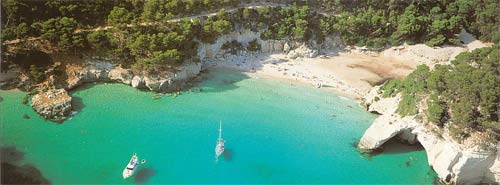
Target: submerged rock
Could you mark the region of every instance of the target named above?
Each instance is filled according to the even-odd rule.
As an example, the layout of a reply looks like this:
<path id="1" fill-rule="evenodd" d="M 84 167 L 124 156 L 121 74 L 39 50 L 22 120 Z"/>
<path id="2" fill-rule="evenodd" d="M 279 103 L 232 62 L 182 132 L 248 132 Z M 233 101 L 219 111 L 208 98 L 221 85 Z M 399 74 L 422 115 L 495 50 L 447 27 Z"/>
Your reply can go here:
<path id="1" fill-rule="evenodd" d="M 26 114 L 24 114 L 23 117 L 25 119 L 30 119 L 30 116 Z"/>
<path id="2" fill-rule="evenodd" d="M 52 89 L 44 92 L 40 92 L 32 97 L 32 103 L 31 105 L 35 111 L 46 119 L 57 122 L 61 122 L 65 120 L 69 114 L 71 110 L 71 103 L 72 97 L 68 94 L 66 90 L 62 89 Z"/>
<path id="3" fill-rule="evenodd" d="M 27 165 L 19 166 L 12 164 L 7 163 L 2 161 L 1 166 L 1 176 L 0 180 L 1 184 L 51 184 L 51 182 L 43 176 L 39 169 L 38 169 L 31 165 Z"/>

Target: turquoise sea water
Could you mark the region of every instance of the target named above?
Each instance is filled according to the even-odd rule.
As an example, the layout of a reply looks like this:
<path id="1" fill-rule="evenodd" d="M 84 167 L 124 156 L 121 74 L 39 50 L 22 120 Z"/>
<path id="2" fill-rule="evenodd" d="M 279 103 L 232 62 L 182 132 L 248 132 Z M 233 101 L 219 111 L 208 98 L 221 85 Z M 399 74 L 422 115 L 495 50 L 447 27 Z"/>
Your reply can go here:
<path id="1" fill-rule="evenodd" d="M 164 96 L 160 99 L 153 99 L 154 93 L 140 91 L 128 86 L 119 84 L 102 84 L 87 86 L 73 93 L 77 107 L 78 113 L 62 124 L 45 121 L 28 106 L 21 103 L 25 93 L 17 91 L 0 91 L 3 100 L 0 104 L 1 112 L 1 146 L 13 146 L 25 154 L 21 163 L 35 165 L 53 184 L 124 184 L 145 183 L 149 184 L 168 183 L 361 183 L 431 184 L 436 174 L 428 167 L 425 151 L 394 144 L 386 153 L 370 157 L 360 155 L 354 146 L 376 116 L 366 112 L 354 101 L 312 88 L 287 84 L 270 80 L 250 78 L 238 73 L 217 72 L 209 74 L 208 79 L 199 85 L 204 92 L 185 92 L 179 96 Z M 122 179 L 123 169 L 134 152 L 142 159 L 146 159 L 148 163 L 141 165 L 133 178 Z M 219 119 L 223 124 L 223 137 L 226 141 L 226 153 L 216 162 L 214 155 Z M 31 119 L 22 118 L 26 113 Z"/>

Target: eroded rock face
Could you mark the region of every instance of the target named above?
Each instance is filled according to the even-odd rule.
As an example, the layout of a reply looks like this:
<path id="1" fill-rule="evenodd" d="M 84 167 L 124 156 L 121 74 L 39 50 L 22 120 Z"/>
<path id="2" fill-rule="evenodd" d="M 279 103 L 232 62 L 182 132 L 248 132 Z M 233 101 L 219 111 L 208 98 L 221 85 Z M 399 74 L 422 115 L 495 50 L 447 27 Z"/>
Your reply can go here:
<path id="1" fill-rule="evenodd" d="M 68 94 L 66 90 L 62 89 L 52 89 L 44 92 L 40 92 L 32 97 L 32 103 L 31 105 L 35 111 L 46 119 L 53 121 L 60 122 L 64 121 L 70 113 L 71 109 L 71 103 L 72 97 Z"/>
<path id="2" fill-rule="evenodd" d="M 314 49 L 312 49 L 304 44 L 302 44 L 297 48 L 289 51 L 287 55 L 287 57 L 291 59 L 302 58 L 313 58 L 318 56 L 319 55 L 319 51 Z"/>
<path id="3" fill-rule="evenodd" d="M 139 87 L 143 84 L 145 88 L 146 88 L 152 91 L 159 92 L 167 92 L 178 91 L 188 86 L 184 83 L 195 77 L 200 73 L 201 69 L 201 63 L 195 62 L 186 63 L 178 67 L 175 72 L 163 72 L 159 74 L 151 75 L 145 75 L 141 77 L 135 77 L 132 81 L 132 85 Z"/>
<path id="4" fill-rule="evenodd" d="M 84 66 L 72 66 L 70 70 L 67 71 L 68 77 L 66 84 L 65 89 L 72 89 L 84 83 L 93 82 L 107 82 L 109 81 L 118 82 L 130 85 L 133 77 L 132 70 L 123 68 L 107 60 L 93 59 L 87 59 Z"/>
<path id="5" fill-rule="evenodd" d="M 396 112 L 399 100 L 399 96 L 388 98 L 383 98 L 377 95 L 378 86 L 364 97 L 364 103 L 368 111 L 375 112 L 382 114 L 374 122 L 365 132 L 359 143 L 358 148 L 366 150 L 373 150 L 378 148 L 391 138 L 398 137 L 410 143 L 418 142 L 425 148 L 427 155 L 429 164 L 438 175 L 443 182 L 454 184 L 469 184 L 494 183 L 500 181 L 500 157 L 497 150 L 489 148 L 481 148 L 476 145 L 464 145 L 456 142 L 445 132 L 440 135 L 431 130 L 432 128 L 417 120 L 414 116 L 400 117 Z"/>
<path id="6" fill-rule="evenodd" d="M 109 80 L 123 83 L 129 85 L 131 84 L 133 75 L 132 71 L 129 69 L 125 69 L 120 66 L 118 66 L 109 71 L 108 75 L 106 76 L 110 79 Z"/>
<path id="7" fill-rule="evenodd" d="M 326 48 L 328 51 L 333 50 L 337 50 L 340 45 L 338 37 L 329 37 L 328 42 L 320 43 L 322 44 L 312 43 L 306 44 L 288 40 L 260 40 L 260 32 L 254 32 L 247 29 L 235 31 L 229 34 L 221 36 L 212 44 L 204 43 L 199 43 L 198 52 L 197 57 L 205 63 L 210 63 L 219 60 L 225 61 L 228 57 L 225 50 L 220 49 L 225 42 L 230 42 L 234 40 L 241 43 L 245 48 L 249 42 L 255 39 L 261 44 L 261 51 L 255 52 L 260 54 L 265 53 L 271 54 L 276 53 L 283 53 L 288 54 L 288 58 L 292 59 L 301 58 L 313 58 L 318 56 L 322 47 Z M 235 58 L 247 58 L 256 53 L 254 52 L 248 52 L 244 50 L 240 50 Z"/>
<path id="8" fill-rule="evenodd" d="M 160 91 L 170 84 L 171 78 L 174 75 L 169 74 L 168 75 L 164 75 L 168 77 L 166 78 L 158 76 L 145 76 L 144 79 L 145 85 L 149 90 L 157 92 Z"/>
<path id="9" fill-rule="evenodd" d="M 199 62 L 191 62 L 182 65 L 178 67 L 178 69 L 174 74 L 173 80 L 184 80 L 195 77 L 196 76 L 199 74 L 202 68 L 202 64 Z"/>
<path id="10" fill-rule="evenodd" d="M 131 86 L 135 88 L 141 89 L 145 87 L 143 78 L 139 76 L 134 76 L 131 82 Z"/>
<path id="11" fill-rule="evenodd" d="M 446 135 L 443 137 L 439 137 L 421 127 L 417 127 L 412 131 L 417 135 L 417 139 L 426 150 L 429 163 L 443 181 L 447 183 L 465 184 L 498 183 L 500 180 L 500 170 L 499 166 L 494 167 L 493 164 L 500 162 L 497 150 L 491 150 L 481 149 L 478 147 L 470 147 L 464 146 L 453 141 Z"/>
<path id="12" fill-rule="evenodd" d="M 183 83 L 191 78 L 196 77 L 201 71 L 201 62 L 186 62 L 172 71 L 166 71 L 159 74 L 152 74 L 150 75 L 146 74 L 136 75 L 129 69 L 124 68 L 109 61 L 105 60 L 90 59 L 86 61 L 85 66 L 77 68 L 71 71 L 67 71 L 68 77 L 66 84 L 65 89 L 72 89 L 84 83 L 95 82 L 116 82 L 126 84 L 139 89 L 146 89 L 157 92 L 172 91 L 179 89 L 178 85 L 182 85 Z"/>
<path id="13" fill-rule="evenodd" d="M 281 40 L 262 40 L 260 41 L 261 45 L 261 51 L 267 53 L 275 53 L 284 51 L 288 52 L 285 47 L 285 41 Z"/>

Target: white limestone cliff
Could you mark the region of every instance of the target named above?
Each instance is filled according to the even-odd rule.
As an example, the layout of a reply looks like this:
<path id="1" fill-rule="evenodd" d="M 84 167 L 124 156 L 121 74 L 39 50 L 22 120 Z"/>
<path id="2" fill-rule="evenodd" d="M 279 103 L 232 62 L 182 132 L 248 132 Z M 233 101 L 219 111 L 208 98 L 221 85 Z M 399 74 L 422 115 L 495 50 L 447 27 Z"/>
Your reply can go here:
<path id="1" fill-rule="evenodd" d="M 306 43 L 286 39 L 280 40 L 264 40 L 260 39 L 260 33 L 245 29 L 232 32 L 226 35 L 221 36 L 216 39 L 214 43 L 199 43 L 197 56 L 202 62 L 204 66 L 211 65 L 218 62 L 234 61 L 234 63 L 242 63 L 246 60 L 257 57 L 257 55 L 278 54 L 287 54 L 288 58 L 292 59 L 301 58 L 312 58 L 316 57 L 322 53 L 330 53 L 337 52 L 342 45 L 342 42 L 339 36 L 328 36 L 323 43 L 318 44 L 314 42 Z M 222 45 L 227 42 L 230 42 L 234 40 L 242 44 L 245 49 L 249 42 L 254 40 L 255 38 L 261 46 L 261 50 L 257 52 L 252 52 L 244 50 L 239 51 L 235 54 L 228 54 L 226 50 L 221 49 Z"/>
<path id="2" fill-rule="evenodd" d="M 176 67 L 171 71 L 167 71 L 156 74 L 139 74 L 135 75 L 131 69 L 127 69 L 115 64 L 108 60 L 92 59 L 88 59 L 83 67 L 80 67 L 72 71 L 67 71 L 68 76 L 64 88 L 67 89 L 72 89 L 83 83 L 94 82 L 116 82 L 130 85 L 136 88 L 145 88 L 155 92 L 166 91 L 172 91 L 176 90 L 191 78 L 197 77 L 201 70 L 201 63 L 197 62 L 188 62 Z"/>
<path id="3" fill-rule="evenodd" d="M 434 170 L 442 181 L 448 183 L 465 184 L 496 183 L 500 182 L 500 158 L 497 150 L 490 148 L 482 148 L 478 146 L 460 144 L 454 141 L 447 133 L 437 134 L 432 127 L 420 121 L 413 116 L 401 117 L 396 113 L 399 96 L 388 98 L 383 98 L 377 93 L 379 89 L 378 87 L 371 90 L 364 98 L 364 103 L 368 110 L 382 114 L 374 122 L 366 131 L 360 141 L 358 147 L 365 150 L 373 150 L 382 146 L 385 142 L 394 137 L 406 140 L 410 139 L 409 143 L 418 141 L 424 148 L 427 154 L 429 164 Z M 412 138 L 416 138 L 416 141 L 411 141 Z"/>

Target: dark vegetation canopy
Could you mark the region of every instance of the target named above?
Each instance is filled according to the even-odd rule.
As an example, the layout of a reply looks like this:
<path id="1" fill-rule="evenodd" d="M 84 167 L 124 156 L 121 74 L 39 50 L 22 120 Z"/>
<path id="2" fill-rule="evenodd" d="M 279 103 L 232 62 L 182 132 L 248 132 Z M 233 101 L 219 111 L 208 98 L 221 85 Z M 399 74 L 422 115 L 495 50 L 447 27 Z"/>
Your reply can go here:
<path id="1" fill-rule="evenodd" d="M 150 0 L 146 1 L 128 0 L 99 0 L 85 1 L 63 0 L 42 1 L 26 0 L 2 0 L 1 11 L 2 66 L 10 62 L 24 67 L 36 81 L 43 79 L 43 65 L 36 62 L 46 63 L 37 58 L 38 52 L 28 51 L 37 49 L 30 41 L 40 40 L 50 44 L 52 51 L 63 53 L 79 54 L 87 52 L 96 55 L 112 56 L 126 66 L 132 66 L 135 72 L 157 72 L 168 69 L 183 62 L 196 61 L 197 46 L 202 43 L 214 43 L 219 36 L 243 29 L 248 29 L 260 33 L 260 38 L 247 43 L 240 43 L 236 41 L 225 43 L 223 47 L 233 54 L 242 49 L 254 52 L 261 50 L 260 40 L 283 39 L 321 43 L 329 35 L 338 34 L 347 44 L 362 46 L 378 50 L 390 45 L 398 45 L 404 43 L 424 43 L 430 46 L 439 46 L 445 44 L 458 44 L 457 34 L 464 29 L 476 36 L 481 40 L 496 43 L 500 42 L 500 2 L 496 0 L 443 0 L 433 1 L 415 0 L 411 1 L 397 0 L 318 0 L 302 1 L 280 0 L 261 1 L 245 0 Z M 448 126 L 454 130 L 457 137 L 466 137 L 471 130 L 489 130 L 498 133 L 500 127 L 496 111 L 499 99 L 498 45 L 459 55 L 451 65 L 436 66 L 434 72 L 422 65 L 404 80 L 395 80 L 387 82 L 383 88 L 384 96 L 391 96 L 401 91 L 403 97 L 398 110 L 401 115 L 416 115 L 416 105 L 425 99 L 428 103 L 427 115 L 430 121 L 442 127 Z M 13 54 L 6 41 L 18 41 L 19 52 Z M 255 6 L 255 4 L 266 4 L 269 6 Z"/>
<path id="2" fill-rule="evenodd" d="M 381 49 L 388 45 L 396 45 L 404 42 L 413 43 L 423 42 L 431 46 L 438 46 L 444 44 L 456 44 L 460 41 L 455 36 L 464 28 L 485 41 L 498 42 L 500 38 L 500 3 L 496 0 L 450 0 L 428 1 L 372 0 L 319 0 L 301 1 L 279 0 L 272 1 L 206 0 L 151 0 L 147 1 L 125 0 L 101 0 L 83 1 L 63 0 L 43 1 L 21 0 L 3 0 L 2 5 L 2 41 L 17 39 L 42 38 L 50 42 L 55 50 L 62 52 L 73 52 L 90 51 L 99 54 L 110 54 L 128 64 L 132 64 L 137 71 L 157 71 L 182 62 L 194 60 L 198 42 L 213 43 L 219 36 L 241 28 L 249 29 L 261 32 L 261 40 L 274 39 L 292 39 L 302 41 L 315 41 L 320 44 L 327 35 L 338 33 L 345 42 L 374 49 Z M 259 50 L 258 42 L 253 42 L 250 47 L 244 48 L 253 51 Z M 272 6 L 249 6 L 265 2 Z M 207 16 L 212 12 L 217 12 L 216 16 Z"/>
<path id="3" fill-rule="evenodd" d="M 435 1 L 415 0 L 411 1 L 397 0 L 336 0 L 332 1 L 326 0 L 322 0 L 322 6 L 337 13 L 333 27 L 336 31 L 340 31 L 344 40 L 350 44 L 363 45 L 374 48 L 380 48 L 386 44 L 395 45 L 405 42 L 412 43 L 424 43 L 430 46 L 437 46 L 445 44 L 456 44 L 460 41 L 456 38 L 462 27 L 483 41 L 488 41 L 496 43 L 500 41 L 500 2 L 497 0 L 439 0 Z"/>
<path id="4" fill-rule="evenodd" d="M 132 65 L 135 72 L 157 72 L 179 64 L 186 61 L 196 60 L 197 47 L 198 43 L 214 43 L 219 36 L 229 33 L 237 28 L 247 28 L 255 31 L 266 30 L 262 37 L 264 39 L 281 39 L 288 38 L 306 41 L 316 34 L 312 33 L 314 26 L 308 26 L 308 22 L 313 22 L 319 19 L 318 15 L 309 10 L 307 6 L 274 7 L 268 6 L 263 6 L 255 8 L 239 8 L 240 4 L 251 3 L 252 1 L 225 0 L 221 1 L 201 1 L 197 0 L 185 1 L 172 0 L 168 1 L 159 0 L 141 1 L 126 0 L 114 1 L 103 0 L 87 1 L 58 0 L 53 1 L 5 0 L 2 4 L 2 41 L 16 40 L 24 44 L 34 38 L 48 41 L 55 52 L 77 54 L 83 51 L 98 55 L 111 55 L 126 65 Z M 250 51 L 259 51 L 261 47 L 259 41 L 255 40 L 238 49 L 246 49 Z M 19 63 L 18 58 L 8 54 L 7 47 L 3 47 L 4 60 Z M 207 16 L 201 16 L 185 17 L 200 14 L 206 14 Z M 213 12 L 218 12 L 213 16 L 208 16 Z M 26 44 L 27 50 L 32 45 Z"/>

